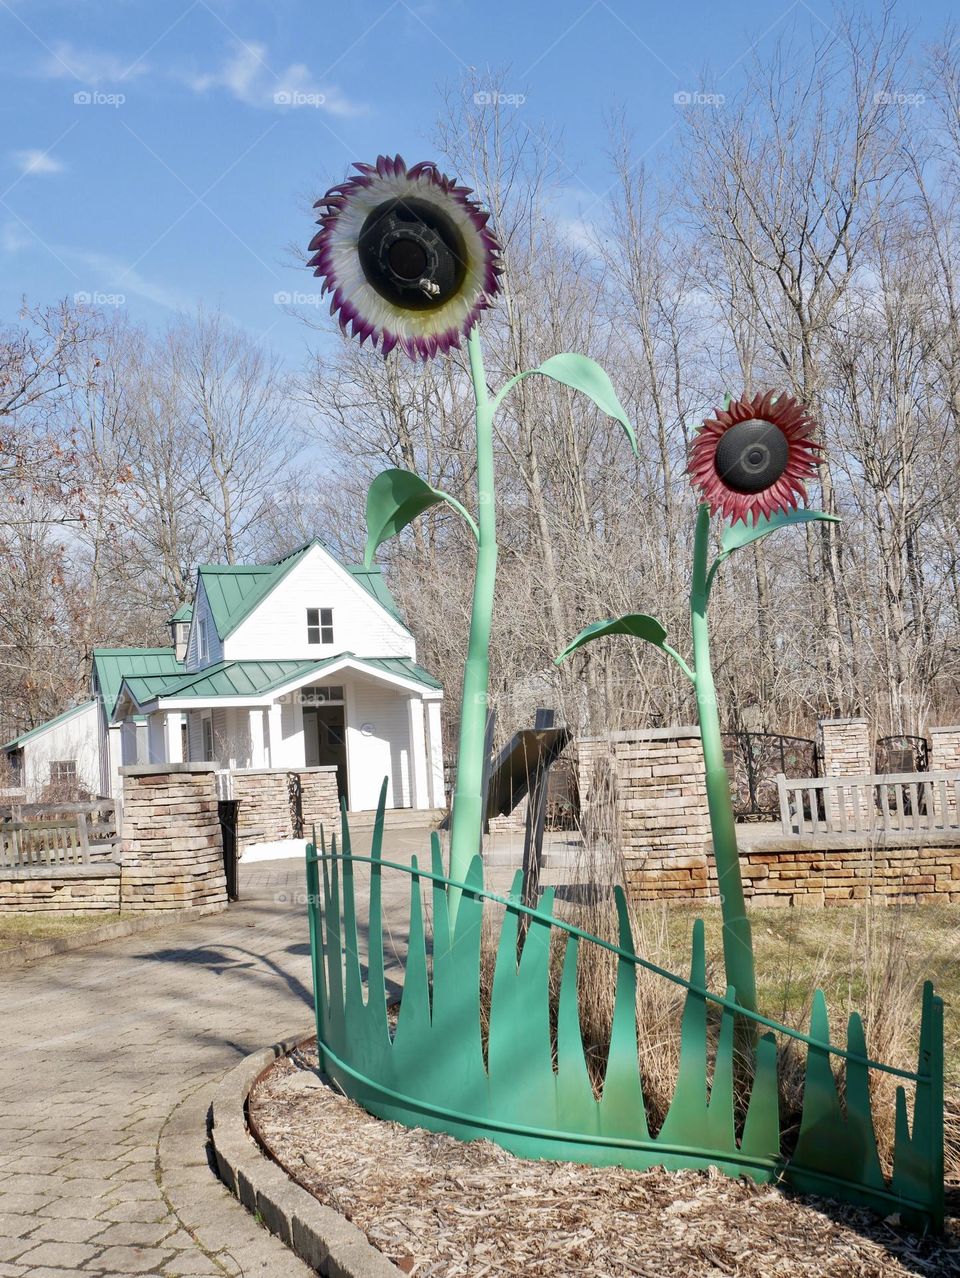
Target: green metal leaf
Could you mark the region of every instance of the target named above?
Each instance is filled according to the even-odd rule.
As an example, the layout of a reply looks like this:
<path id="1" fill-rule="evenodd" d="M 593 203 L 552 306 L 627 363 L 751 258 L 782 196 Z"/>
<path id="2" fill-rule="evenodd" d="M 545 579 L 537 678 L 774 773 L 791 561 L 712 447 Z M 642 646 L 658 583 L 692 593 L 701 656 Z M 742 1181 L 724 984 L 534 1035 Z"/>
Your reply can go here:
<path id="1" fill-rule="evenodd" d="M 744 546 L 761 539 L 783 527 L 817 521 L 840 522 L 839 517 L 818 511 L 806 510 L 794 510 L 789 512 L 777 514 L 770 517 L 760 517 L 749 523 L 740 522 L 727 525 L 724 529 L 721 542 L 721 554 L 727 555 Z"/>
<path id="2" fill-rule="evenodd" d="M 557 665 L 582 646 L 598 638 L 621 634 L 639 638 L 661 649 L 665 646 L 666 630 L 658 620 L 646 614 L 628 614 L 616 619 L 596 622 L 582 630 L 567 646 L 555 660 Z"/>
<path id="3" fill-rule="evenodd" d="M 627 435 L 635 455 L 638 451 L 636 437 L 631 423 L 619 401 L 609 376 L 597 362 L 583 355 L 575 353 L 563 353 L 550 358 L 531 372 L 543 375 L 588 395 L 603 412 L 619 422 Z"/>
<path id="4" fill-rule="evenodd" d="M 385 541 L 395 536 L 418 516 L 435 504 L 446 502 L 466 519 L 477 537 L 476 523 L 462 505 L 447 494 L 433 487 L 415 473 L 395 467 L 384 471 L 373 480 L 368 491 L 366 508 L 367 538 L 364 561 L 366 567 L 370 567 L 377 549 Z"/>

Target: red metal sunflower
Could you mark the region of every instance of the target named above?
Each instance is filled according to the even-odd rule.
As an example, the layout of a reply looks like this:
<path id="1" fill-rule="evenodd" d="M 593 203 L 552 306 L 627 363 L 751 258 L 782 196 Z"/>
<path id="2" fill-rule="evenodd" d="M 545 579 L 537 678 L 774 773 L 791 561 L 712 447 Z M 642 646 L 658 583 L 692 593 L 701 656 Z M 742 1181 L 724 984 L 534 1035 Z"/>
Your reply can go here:
<path id="1" fill-rule="evenodd" d="M 688 472 L 712 514 L 720 513 L 735 523 L 796 509 L 800 498 L 807 500 L 805 481 L 816 476 L 821 445 L 813 439 L 818 424 L 795 398 L 769 390 L 750 399 L 732 400 L 725 410 L 715 410 L 715 417 L 705 420 L 690 449 Z"/>

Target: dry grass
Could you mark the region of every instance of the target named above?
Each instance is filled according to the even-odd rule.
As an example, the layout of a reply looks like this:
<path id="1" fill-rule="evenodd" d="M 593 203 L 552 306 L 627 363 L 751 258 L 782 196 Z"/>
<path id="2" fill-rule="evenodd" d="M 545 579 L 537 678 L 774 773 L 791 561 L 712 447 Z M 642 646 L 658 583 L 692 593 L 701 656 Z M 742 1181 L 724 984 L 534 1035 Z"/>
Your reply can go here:
<path id="1" fill-rule="evenodd" d="M 78 914 L 0 913 L 0 950 L 9 950 L 30 942 L 76 935 L 109 924 L 137 916 L 132 914 L 92 911 Z"/>
<path id="2" fill-rule="evenodd" d="M 581 1278 L 775 1278 L 906 1278 L 910 1275 L 960 1275 L 960 1238 L 952 1231 L 945 1240 L 918 1239 L 859 1209 L 792 1195 L 713 1172 L 640 1172 L 518 1159 L 485 1140 L 464 1144 L 450 1137 L 377 1120 L 322 1083 L 313 1072 L 315 1051 L 278 1061 L 251 1095 L 250 1114 L 260 1138 L 285 1169 L 317 1198 L 351 1219 L 389 1259 L 417 1278 L 550 1278 L 574 1274 Z"/>

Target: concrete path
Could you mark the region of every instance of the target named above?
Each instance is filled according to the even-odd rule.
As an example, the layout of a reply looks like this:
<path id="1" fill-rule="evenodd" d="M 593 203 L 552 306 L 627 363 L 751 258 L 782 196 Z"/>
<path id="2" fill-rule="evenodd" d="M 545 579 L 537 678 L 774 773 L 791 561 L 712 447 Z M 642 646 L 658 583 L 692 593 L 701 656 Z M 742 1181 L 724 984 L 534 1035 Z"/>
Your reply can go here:
<path id="1" fill-rule="evenodd" d="M 0 1278 L 65 1278 L 72 1274 L 133 1275 L 300 1278 L 310 1272 L 228 1195 L 209 1167 L 205 1145 L 207 1107 L 218 1080 L 245 1055 L 311 1023 L 312 1007 L 302 862 L 271 861 L 241 868 L 241 898 L 225 914 L 56 956 L 4 975 L 0 992 Z M 423 835 L 406 830 L 391 846 L 391 857 L 423 848 Z M 406 882 L 389 893 L 387 908 L 404 910 Z M 507 885 L 509 870 L 495 870 L 496 887 Z M 398 936 L 405 935 L 404 919 L 395 915 Z"/>

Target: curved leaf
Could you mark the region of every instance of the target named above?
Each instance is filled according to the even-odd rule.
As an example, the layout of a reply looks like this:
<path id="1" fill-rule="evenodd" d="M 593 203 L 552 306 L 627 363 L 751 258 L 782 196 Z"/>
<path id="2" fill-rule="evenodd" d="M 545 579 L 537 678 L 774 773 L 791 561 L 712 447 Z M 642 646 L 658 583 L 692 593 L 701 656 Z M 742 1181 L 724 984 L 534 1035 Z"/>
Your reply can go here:
<path id="1" fill-rule="evenodd" d="M 477 528 L 472 518 L 462 505 L 453 498 L 430 485 L 416 474 L 396 467 L 382 472 L 373 480 L 368 491 L 366 508 L 367 538 L 364 561 L 366 567 L 370 567 L 377 549 L 383 542 L 395 536 L 418 516 L 437 503 L 446 502 L 463 515 L 477 536 Z"/>
<path id="2" fill-rule="evenodd" d="M 777 514 L 769 518 L 761 517 L 751 524 L 740 523 L 728 525 L 723 531 L 721 545 L 721 554 L 726 555 L 733 551 L 762 538 L 779 529 L 787 526 L 815 521 L 840 522 L 839 517 L 818 511 L 806 510 L 796 510 L 785 513 Z"/>
<path id="3" fill-rule="evenodd" d="M 552 357 L 530 372 L 543 375 L 588 395 L 604 413 L 618 421 L 626 432 L 635 456 L 638 451 L 636 437 L 631 423 L 619 401 L 609 376 L 597 362 L 583 355 L 574 353 L 563 353 Z"/>
<path id="4" fill-rule="evenodd" d="M 628 614 L 616 619 L 596 622 L 582 630 L 567 646 L 555 660 L 557 665 L 579 648 L 595 639 L 611 635 L 621 634 L 642 639 L 662 649 L 665 648 L 666 630 L 658 620 L 646 614 Z"/>

